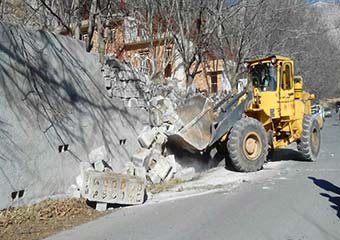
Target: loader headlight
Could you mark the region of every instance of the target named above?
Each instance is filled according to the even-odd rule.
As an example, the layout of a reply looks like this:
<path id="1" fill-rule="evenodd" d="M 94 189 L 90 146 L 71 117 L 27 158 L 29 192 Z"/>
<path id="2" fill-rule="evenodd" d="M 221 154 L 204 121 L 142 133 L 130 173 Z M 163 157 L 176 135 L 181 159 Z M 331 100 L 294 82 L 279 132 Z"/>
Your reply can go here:
<path id="1" fill-rule="evenodd" d="M 276 57 L 272 57 L 271 60 L 271 62 L 274 66 L 277 62 L 277 61 Z"/>

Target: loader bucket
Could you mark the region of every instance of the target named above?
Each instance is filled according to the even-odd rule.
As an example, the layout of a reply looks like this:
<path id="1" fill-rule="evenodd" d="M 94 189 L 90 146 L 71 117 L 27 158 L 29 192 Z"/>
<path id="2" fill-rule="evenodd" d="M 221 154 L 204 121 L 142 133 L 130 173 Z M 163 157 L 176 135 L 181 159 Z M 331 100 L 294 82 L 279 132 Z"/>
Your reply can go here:
<path id="1" fill-rule="evenodd" d="M 177 109 L 177 113 L 179 117 L 177 123 L 178 129 L 174 132 L 171 133 L 168 137 L 169 141 L 183 149 L 193 152 L 201 151 L 207 148 L 210 142 L 211 138 L 211 125 L 213 121 L 213 102 L 201 95 L 199 95 L 186 99 L 185 103 Z"/>

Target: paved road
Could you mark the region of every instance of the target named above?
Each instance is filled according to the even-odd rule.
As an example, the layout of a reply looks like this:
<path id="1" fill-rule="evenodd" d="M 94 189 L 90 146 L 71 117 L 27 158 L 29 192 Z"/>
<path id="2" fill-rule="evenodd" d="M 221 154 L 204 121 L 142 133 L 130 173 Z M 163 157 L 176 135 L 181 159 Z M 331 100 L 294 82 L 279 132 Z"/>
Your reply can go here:
<path id="1" fill-rule="evenodd" d="M 317 162 L 313 163 L 307 162 L 286 160 L 295 155 L 290 151 L 281 151 L 274 157 L 284 162 L 277 167 L 275 176 L 244 183 L 232 191 L 219 192 L 166 202 L 138 207 L 122 209 L 95 221 L 59 234 L 50 238 L 54 240 L 61 239 L 162 239 L 221 239 L 242 240 L 247 239 L 258 240 L 273 239 L 296 240 L 313 239 L 317 240 L 340 239 L 340 122 L 334 118 L 327 121 L 326 125 L 322 132 L 322 147 L 320 156 Z M 275 169 L 264 168 L 263 174 L 274 175 L 269 173 Z"/>

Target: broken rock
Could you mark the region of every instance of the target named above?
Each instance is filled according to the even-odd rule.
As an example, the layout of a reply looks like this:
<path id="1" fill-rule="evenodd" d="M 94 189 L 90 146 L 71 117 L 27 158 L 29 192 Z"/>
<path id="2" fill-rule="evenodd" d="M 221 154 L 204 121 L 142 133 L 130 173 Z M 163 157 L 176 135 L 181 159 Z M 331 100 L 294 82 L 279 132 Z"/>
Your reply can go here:
<path id="1" fill-rule="evenodd" d="M 150 147 L 154 141 L 157 133 L 157 129 L 155 128 L 151 129 L 148 126 L 144 128 L 142 132 L 138 137 L 138 141 L 142 147 L 146 148 L 150 148 Z"/>
<path id="2" fill-rule="evenodd" d="M 148 180 L 154 184 L 157 184 L 161 182 L 161 179 L 155 172 L 151 171 L 149 172 L 148 172 L 146 176 Z"/>
<path id="3" fill-rule="evenodd" d="M 176 122 L 179 118 L 176 112 L 168 111 L 164 113 L 163 116 L 163 122 L 171 124 L 175 124 Z"/>
<path id="4" fill-rule="evenodd" d="M 105 161 L 101 160 L 94 163 L 94 169 L 97 171 L 103 172 L 106 168 L 110 168 L 109 166 Z"/>
<path id="5" fill-rule="evenodd" d="M 150 122 L 152 126 L 157 127 L 161 126 L 163 123 L 163 113 L 158 109 L 154 107 L 152 109 L 151 107 L 149 114 L 150 118 Z"/>
<path id="6" fill-rule="evenodd" d="M 135 167 L 132 162 L 127 162 L 125 166 L 121 172 L 121 174 L 132 176 L 136 175 L 135 174 Z"/>
<path id="7" fill-rule="evenodd" d="M 144 182 L 146 179 L 146 169 L 143 167 L 135 167 L 134 175 L 139 178 L 143 180 Z"/>
<path id="8" fill-rule="evenodd" d="M 167 137 L 164 133 L 160 132 L 158 132 L 155 139 L 155 143 L 160 145 L 164 145 L 167 141 Z"/>
<path id="9" fill-rule="evenodd" d="M 162 156 L 157 160 L 155 164 L 150 171 L 155 173 L 156 174 L 163 180 L 166 178 L 169 173 L 171 169 L 171 166 L 167 160 Z"/>
<path id="10" fill-rule="evenodd" d="M 150 163 L 149 162 L 152 152 L 151 150 L 144 148 L 140 148 L 132 157 L 132 162 L 136 165 L 134 166 L 141 167 L 146 166 Z"/>

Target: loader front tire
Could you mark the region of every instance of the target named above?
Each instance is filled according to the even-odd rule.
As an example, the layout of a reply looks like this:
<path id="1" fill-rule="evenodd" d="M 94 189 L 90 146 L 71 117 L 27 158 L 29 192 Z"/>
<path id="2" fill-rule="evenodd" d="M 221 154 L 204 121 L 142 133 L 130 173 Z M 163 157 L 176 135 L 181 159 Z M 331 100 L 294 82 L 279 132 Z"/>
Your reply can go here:
<path id="1" fill-rule="evenodd" d="M 268 152 L 268 146 L 267 135 L 265 130 L 262 124 L 257 120 L 253 118 L 247 117 L 249 118 L 243 118 L 236 122 L 228 135 L 227 148 L 229 156 L 225 158 L 231 162 L 231 163 L 235 170 L 242 172 L 253 172 L 262 169 L 264 163 L 266 159 Z"/>
<path id="2" fill-rule="evenodd" d="M 310 115 L 305 115 L 303 121 L 303 130 L 301 138 L 297 141 L 297 148 L 299 151 L 303 156 L 305 160 L 311 161 L 315 161 L 317 158 L 319 154 L 320 146 L 321 142 L 320 133 L 320 127 L 318 122 L 317 119 Z"/>

